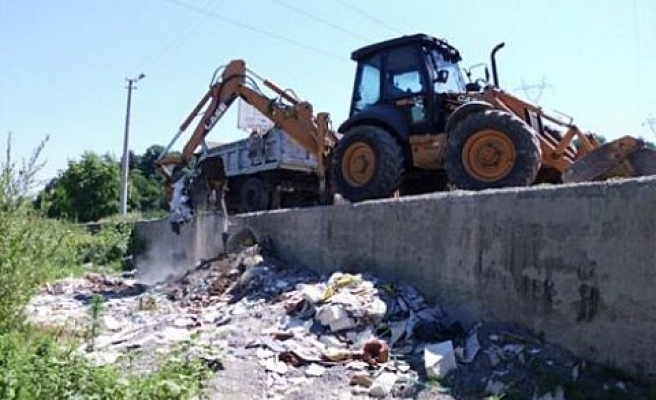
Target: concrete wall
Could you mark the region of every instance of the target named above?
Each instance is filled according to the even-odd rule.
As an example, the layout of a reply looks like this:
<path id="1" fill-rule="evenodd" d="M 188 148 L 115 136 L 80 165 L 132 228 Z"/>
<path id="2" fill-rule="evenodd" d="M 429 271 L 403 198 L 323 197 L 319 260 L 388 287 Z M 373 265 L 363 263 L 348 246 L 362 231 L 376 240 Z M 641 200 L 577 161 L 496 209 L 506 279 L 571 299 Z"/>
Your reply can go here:
<path id="1" fill-rule="evenodd" d="M 245 216 L 243 221 L 261 235 L 268 235 L 283 258 L 323 271 L 342 269 L 373 272 L 414 284 L 426 295 L 460 317 L 465 323 L 484 318 L 520 323 L 545 334 L 547 340 L 561 344 L 583 357 L 602 362 L 609 362 L 634 373 L 656 374 L 656 348 L 653 344 L 656 327 L 656 179 L 643 179 L 622 182 L 533 189 L 488 191 L 476 193 L 438 194 L 333 207 L 283 211 Z"/>
<path id="2" fill-rule="evenodd" d="M 437 194 L 332 207 L 285 210 L 241 216 L 236 225 L 251 227 L 258 236 L 268 236 L 283 259 L 326 272 L 335 270 L 368 271 L 415 285 L 430 299 L 442 305 L 466 324 L 479 319 L 495 319 L 522 324 L 544 334 L 547 340 L 563 345 L 582 357 L 613 364 L 631 373 L 656 374 L 656 350 L 652 338 L 656 329 L 656 230 L 653 225 L 656 212 L 656 179 L 640 179 L 615 183 L 462 193 Z M 212 236 L 214 232 L 207 230 L 203 233 Z"/>
<path id="3" fill-rule="evenodd" d="M 144 249 L 141 253 L 135 255 L 134 260 L 139 274 L 139 278 L 148 283 L 159 280 L 169 274 L 178 273 L 194 265 L 202 259 L 214 257 L 223 250 L 222 235 L 223 219 L 216 215 L 207 215 L 185 226 L 179 235 L 175 234 L 166 220 L 158 220 L 138 222 L 135 226 L 136 235 L 143 241 Z"/>

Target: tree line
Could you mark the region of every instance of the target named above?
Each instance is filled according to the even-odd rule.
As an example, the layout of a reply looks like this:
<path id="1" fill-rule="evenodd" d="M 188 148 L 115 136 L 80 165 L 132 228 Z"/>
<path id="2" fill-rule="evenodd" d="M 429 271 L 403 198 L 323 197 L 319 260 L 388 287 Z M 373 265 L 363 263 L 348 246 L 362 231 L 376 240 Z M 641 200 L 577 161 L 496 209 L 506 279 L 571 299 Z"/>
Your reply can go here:
<path id="1" fill-rule="evenodd" d="M 84 152 L 79 160 L 69 160 L 67 167 L 45 185 L 44 189 L 40 191 L 35 200 L 35 206 L 45 212 L 48 217 L 69 219 L 78 222 L 96 221 L 117 214 L 119 207 L 120 177 L 121 166 L 120 161 L 109 154 L 99 154 L 92 152 Z M 163 146 L 155 144 L 147 148 L 143 154 L 129 153 L 128 211 L 149 215 L 160 215 L 168 209 L 164 194 L 162 181 L 154 168 L 154 161 L 165 151 Z"/>

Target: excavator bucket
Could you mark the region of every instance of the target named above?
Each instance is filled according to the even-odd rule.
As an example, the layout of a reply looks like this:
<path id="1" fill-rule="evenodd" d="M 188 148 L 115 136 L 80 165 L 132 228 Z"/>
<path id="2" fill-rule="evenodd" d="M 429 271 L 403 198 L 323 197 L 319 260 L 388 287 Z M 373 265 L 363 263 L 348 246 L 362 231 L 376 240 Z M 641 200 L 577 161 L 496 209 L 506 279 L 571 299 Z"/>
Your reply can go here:
<path id="1" fill-rule="evenodd" d="M 562 173 L 562 182 L 567 183 L 586 182 L 607 179 L 613 177 L 623 177 L 642 176 L 656 174 L 656 151 L 644 147 L 644 142 L 629 136 L 625 136 L 601 146 L 578 160 Z"/>

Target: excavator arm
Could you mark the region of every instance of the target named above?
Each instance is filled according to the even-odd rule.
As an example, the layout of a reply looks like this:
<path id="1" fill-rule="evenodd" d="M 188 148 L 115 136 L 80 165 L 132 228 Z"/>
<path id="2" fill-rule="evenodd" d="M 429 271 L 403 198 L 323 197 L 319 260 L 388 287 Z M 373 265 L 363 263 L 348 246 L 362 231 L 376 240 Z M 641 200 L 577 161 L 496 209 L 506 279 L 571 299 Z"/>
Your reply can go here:
<path id="1" fill-rule="evenodd" d="M 273 83 L 248 70 L 243 60 L 234 60 L 227 64 L 218 78 L 216 72 L 208 90 L 191 112 L 181 124 L 178 131 L 163 153 L 155 162 L 156 169 L 164 178 L 166 197 L 173 209 L 179 208 L 190 196 L 186 195 L 188 174 L 181 171 L 190 165 L 200 145 L 202 149 L 195 169 L 204 170 L 200 167 L 208 150 L 205 139 L 236 99 L 241 98 L 281 128 L 297 143 L 316 157 L 318 164 L 318 174 L 321 192 L 326 193 L 325 172 L 327 168 L 327 157 L 337 140 L 335 133 L 330 127 L 330 118 L 328 113 L 319 113 L 315 116 L 310 102 L 302 101 Z M 194 175 L 195 180 L 211 181 L 210 186 L 216 188 L 221 187 L 225 178 L 225 171 L 214 171 L 220 163 L 212 162 L 212 170 L 204 169 L 205 176 Z M 195 120 L 199 120 L 195 128 L 179 155 L 169 153 L 173 145 L 187 130 Z M 273 96 L 265 95 L 260 89 L 258 82 L 273 92 Z M 190 218 L 186 215 L 179 218 L 185 220 Z"/>

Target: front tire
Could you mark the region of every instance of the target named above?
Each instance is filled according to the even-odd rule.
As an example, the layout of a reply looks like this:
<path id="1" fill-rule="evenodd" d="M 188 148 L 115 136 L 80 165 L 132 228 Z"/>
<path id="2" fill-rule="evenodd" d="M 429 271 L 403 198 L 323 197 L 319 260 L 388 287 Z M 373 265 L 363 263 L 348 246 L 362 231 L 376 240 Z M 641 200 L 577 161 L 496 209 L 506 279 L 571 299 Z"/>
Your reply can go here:
<path id="1" fill-rule="evenodd" d="M 528 186 L 534 183 L 541 165 L 541 152 L 538 139 L 528 125 L 512 114 L 497 110 L 488 110 L 470 115 L 456 125 L 449 134 L 445 155 L 445 163 L 450 182 L 459 188 L 468 190 L 520 186 Z"/>
<path id="2" fill-rule="evenodd" d="M 404 171 L 404 159 L 401 147 L 388 131 L 376 126 L 362 125 L 349 130 L 335 147 L 331 170 L 332 178 L 338 193 L 351 202 L 390 197 L 399 188 Z"/>

